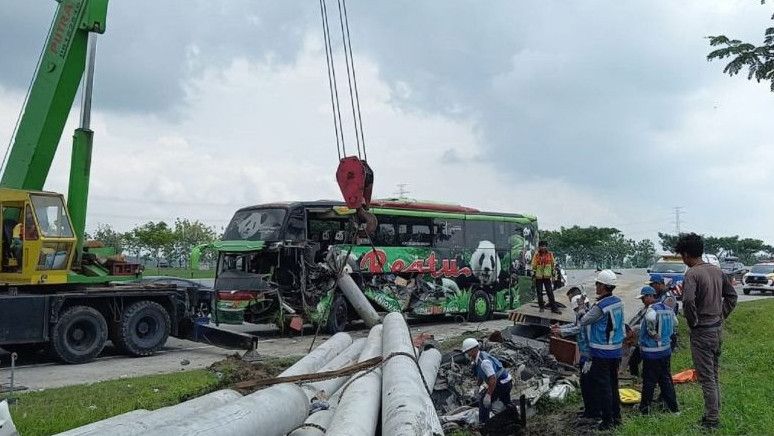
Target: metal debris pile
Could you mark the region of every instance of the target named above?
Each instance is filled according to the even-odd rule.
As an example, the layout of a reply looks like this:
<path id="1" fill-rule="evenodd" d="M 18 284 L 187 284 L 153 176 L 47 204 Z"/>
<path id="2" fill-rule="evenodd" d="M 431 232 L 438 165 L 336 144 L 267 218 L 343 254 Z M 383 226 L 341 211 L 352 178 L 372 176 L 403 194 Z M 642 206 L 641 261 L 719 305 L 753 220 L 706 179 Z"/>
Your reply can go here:
<path id="1" fill-rule="evenodd" d="M 543 342 L 509 334 L 507 330 L 502 332 L 497 332 L 488 339 L 480 340 L 482 350 L 487 352 L 502 362 L 513 378 L 513 387 L 511 393 L 514 405 L 507 410 L 500 402 L 493 403 L 493 416 L 487 426 L 496 428 L 503 425 L 502 422 L 512 423 L 535 413 L 534 407 L 540 398 L 548 396 L 556 400 L 561 400 L 578 386 L 578 376 L 572 369 L 558 362 L 549 352 L 548 344 Z M 444 431 L 448 432 L 462 428 L 479 428 L 478 407 L 480 387 L 475 379 L 468 358 L 461 351 L 453 351 L 443 356 L 432 398 L 443 426 Z M 493 421 L 499 416 L 500 422 L 495 425 Z M 520 399 L 522 405 L 516 406 Z M 485 429 L 480 429 L 483 433 L 487 433 Z"/>

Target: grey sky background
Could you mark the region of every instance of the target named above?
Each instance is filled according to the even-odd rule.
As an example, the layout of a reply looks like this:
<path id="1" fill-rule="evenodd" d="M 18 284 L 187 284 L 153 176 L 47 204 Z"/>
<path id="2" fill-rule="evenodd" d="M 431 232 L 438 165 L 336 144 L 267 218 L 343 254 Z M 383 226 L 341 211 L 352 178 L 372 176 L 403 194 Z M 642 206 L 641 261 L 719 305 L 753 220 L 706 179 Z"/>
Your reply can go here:
<path id="1" fill-rule="evenodd" d="M 709 48 L 705 36 L 722 33 L 759 43 L 773 7 L 750 0 L 704 1 L 521 1 L 401 1 L 379 2 L 349 0 L 348 5 L 370 162 L 376 173 L 376 196 L 392 196 L 398 183 L 407 183 L 412 197 L 462 203 L 484 209 L 535 213 L 547 229 L 576 224 L 617 226 L 633 238 L 655 238 L 656 232 L 674 230 L 672 207 L 683 206 L 683 229 L 713 234 L 738 234 L 774 242 L 769 216 L 774 212 L 772 186 L 774 95 L 762 84 L 722 75 L 723 64 L 705 62 Z M 185 216 L 222 227 L 238 206 L 278 200 L 339 198 L 334 179 L 336 163 L 318 5 L 316 1 L 111 1 L 106 34 L 100 37 L 94 100 L 95 154 L 89 228 L 105 222 L 123 230 L 141 222 Z M 0 23 L 0 140 L 8 141 L 56 4 L 49 0 L 5 1 Z M 73 115 L 66 131 L 47 187 L 65 193 Z"/>

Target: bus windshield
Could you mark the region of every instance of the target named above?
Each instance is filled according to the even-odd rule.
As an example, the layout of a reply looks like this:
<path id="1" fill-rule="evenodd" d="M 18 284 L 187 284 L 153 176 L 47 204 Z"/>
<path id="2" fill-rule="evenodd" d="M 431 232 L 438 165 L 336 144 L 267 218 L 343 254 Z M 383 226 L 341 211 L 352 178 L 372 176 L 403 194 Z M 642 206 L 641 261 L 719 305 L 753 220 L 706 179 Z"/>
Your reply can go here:
<path id="1" fill-rule="evenodd" d="M 262 209 L 241 210 L 236 212 L 224 233 L 223 240 L 273 241 L 282 240 L 282 228 L 286 213 L 286 209 L 280 208 L 260 208 Z"/>

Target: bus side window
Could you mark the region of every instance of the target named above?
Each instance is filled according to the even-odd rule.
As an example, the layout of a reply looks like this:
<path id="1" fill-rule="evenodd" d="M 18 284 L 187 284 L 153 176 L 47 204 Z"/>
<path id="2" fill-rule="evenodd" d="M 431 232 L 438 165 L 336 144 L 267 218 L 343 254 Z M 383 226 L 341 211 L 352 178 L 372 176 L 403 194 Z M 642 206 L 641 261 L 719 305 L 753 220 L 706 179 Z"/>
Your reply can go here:
<path id="1" fill-rule="evenodd" d="M 449 220 L 441 218 L 436 218 L 433 222 L 433 246 L 444 248 L 458 248 L 464 245 L 463 220 Z"/>
<path id="2" fill-rule="evenodd" d="M 488 241 L 494 243 L 493 223 L 490 221 L 466 220 L 465 231 L 465 235 L 466 247 L 470 249 L 476 249 L 481 241 Z"/>
<path id="3" fill-rule="evenodd" d="M 511 245 L 509 240 L 512 233 L 512 223 L 499 221 L 501 222 L 494 222 L 494 244 L 498 250 L 509 250 Z"/>
<path id="4" fill-rule="evenodd" d="M 394 219 L 387 217 L 379 216 L 379 225 L 376 232 L 374 244 L 378 246 L 393 246 L 397 244 L 395 239 L 396 233 Z"/>
<path id="5" fill-rule="evenodd" d="M 399 245 L 410 246 L 430 246 L 431 242 L 430 223 L 429 219 L 417 218 L 406 218 L 402 217 L 398 219 L 398 239 Z"/>

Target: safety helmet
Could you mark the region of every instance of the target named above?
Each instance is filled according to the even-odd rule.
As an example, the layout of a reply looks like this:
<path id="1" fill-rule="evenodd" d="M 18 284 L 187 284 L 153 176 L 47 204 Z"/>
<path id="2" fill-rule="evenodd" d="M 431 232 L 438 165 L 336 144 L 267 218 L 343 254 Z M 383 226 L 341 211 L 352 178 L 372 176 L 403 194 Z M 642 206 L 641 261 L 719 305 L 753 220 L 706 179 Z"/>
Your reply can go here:
<path id="1" fill-rule="evenodd" d="M 469 351 L 480 346 L 479 342 L 474 338 L 467 338 L 463 341 L 462 346 L 462 351 L 465 352 Z"/>
<path id="2" fill-rule="evenodd" d="M 596 278 L 596 282 L 609 286 L 615 286 L 617 281 L 616 275 L 613 271 L 608 269 L 609 270 L 603 270 L 598 273 Z"/>

